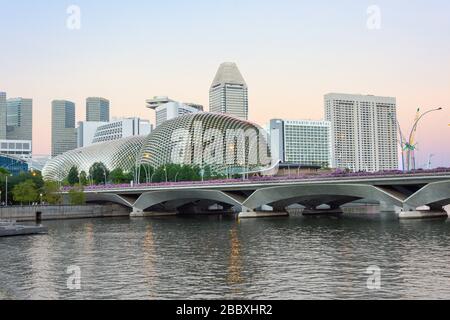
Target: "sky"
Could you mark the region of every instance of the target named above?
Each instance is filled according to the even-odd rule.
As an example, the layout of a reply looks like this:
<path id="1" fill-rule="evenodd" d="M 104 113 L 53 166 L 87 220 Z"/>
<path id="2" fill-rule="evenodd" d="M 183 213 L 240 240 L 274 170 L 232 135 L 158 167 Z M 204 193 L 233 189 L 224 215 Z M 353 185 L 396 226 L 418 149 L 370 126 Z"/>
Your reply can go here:
<path id="1" fill-rule="evenodd" d="M 34 111 L 33 145 L 35 154 L 49 154 L 51 143 L 51 100 L 66 99 L 76 103 L 78 122 L 85 119 L 85 97 L 100 96 L 110 99 L 112 117 L 137 116 L 154 121 L 153 111 L 145 108 L 145 100 L 157 95 L 166 95 L 175 100 L 198 103 L 208 106 L 208 91 L 219 64 L 225 61 L 236 62 L 249 87 L 249 119 L 263 126 L 272 118 L 295 119 L 322 119 L 324 115 L 324 94 L 331 92 L 370 94 L 397 97 L 398 115 L 403 131 L 410 130 L 418 106 L 425 110 L 443 106 L 443 111 L 430 114 L 420 124 L 417 135 L 418 146 L 417 157 L 418 166 L 427 165 L 429 156 L 433 154 L 432 166 L 450 166 L 450 56 L 450 2 L 446 0 L 405 0 L 387 1 L 343 0 L 339 1 L 263 0 L 167 0 L 163 1 L 143 0 L 70 0 L 0 0 L 0 91 L 5 91 L 9 97 L 32 98 Z M 73 4 L 80 9 L 80 29 L 71 27 L 75 16 L 67 11 Z"/>

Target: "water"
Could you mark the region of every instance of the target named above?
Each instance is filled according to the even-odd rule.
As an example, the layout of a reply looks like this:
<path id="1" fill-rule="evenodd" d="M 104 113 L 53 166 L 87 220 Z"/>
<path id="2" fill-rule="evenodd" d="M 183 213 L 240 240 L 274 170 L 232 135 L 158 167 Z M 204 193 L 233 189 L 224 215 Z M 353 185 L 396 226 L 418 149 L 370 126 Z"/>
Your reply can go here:
<path id="1" fill-rule="evenodd" d="M 413 221 L 399 221 L 392 217 L 375 215 L 360 216 L 339 218 L 324 217 L 318 218 L 291 217 L 235 221 L 231 218 L 218 216 L 198 217 L 177 217 L 137 220 L 113 219 L 59 221 L 47 222 L 49 235 L 0 239 L 0 298 L 5 299 L 265 299 L 383 299 L 426 298 L 437 299 L 450 298 L 450 222 L 445 220 Z M 372 291 L 367 288 L 367 268 L 373 265 L 381 268 L 381 289 Z M 68 266 L 79 266 L 81 271 L 81 290 L 67 289 Z"/>

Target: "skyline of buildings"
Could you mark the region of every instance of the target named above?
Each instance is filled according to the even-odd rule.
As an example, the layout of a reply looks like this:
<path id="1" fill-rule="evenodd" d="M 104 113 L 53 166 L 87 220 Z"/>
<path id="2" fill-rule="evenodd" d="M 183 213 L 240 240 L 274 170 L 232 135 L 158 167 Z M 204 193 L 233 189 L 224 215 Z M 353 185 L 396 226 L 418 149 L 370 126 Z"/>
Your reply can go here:
<path id="1" fill-rule="evenodd" d="M 284 163 L 295 163 L 306 166 L 341 168 L 356 171 L 370 171 L 398 169 L 398 148 L 396 102 L 396 98 L 357 94 L 331 93 L 324 96 L 324 116 L 321 120 L 289 119 L 273 119 L 270 123 L 270 143 L 275 150 L 274 154 Z M 97 143 L 119 139 L 136 135 L 148 135 L 153 129 L 149 121 L 135 117 L 131 117 L 110 121 L 110 100 L 100 97 L 87 97 L 86 102 L 86 121 L 82 121 L 75 127 L 76 105 L 68 100 L 52 100 L 52 157 L 74 149 Z M 210 112 L 227 114 L 248 121 L 248 87 L 236 64 L 231 62 L 225 62 L 220 65 L 210 88 Z M 6 116 L 7 139 L 16 139 L 29 137 L 32 130 L 32 100 L 20 98 L 8 99 L 5 93 L 0 99 L 7 101 Z M 183 115 L 204 112 L 201 104 L 183 103 L 173 100 L 166 96 L 156 96 L 145 101 L 147 108 L 155 111 L 155 128 L 167 121 Z"/>

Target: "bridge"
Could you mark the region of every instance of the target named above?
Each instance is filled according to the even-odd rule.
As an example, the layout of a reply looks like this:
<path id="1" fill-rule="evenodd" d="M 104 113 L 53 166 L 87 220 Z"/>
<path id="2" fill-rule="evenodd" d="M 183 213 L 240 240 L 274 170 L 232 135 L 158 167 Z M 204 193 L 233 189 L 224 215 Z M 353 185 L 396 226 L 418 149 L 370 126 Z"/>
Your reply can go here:
<path id="1" fill-rule="evenodd" d="M 430 210 L 444 212 L 443 207 L 450 204 L 450 171 L 438 173 L 379 174 L 306 177 L 260 178 L 245 180 L 234 180 L 148 184 L 138 185 L 112 185 L 87 187 L 85 191 L 87 203 L 116 203 L 130 208 L 131 216 L 140 216 L 182 212 L 191 213 L 208 213 L 217 210 L 241 213 L 241 216 L 265 216 L 286 213 L 286 208 L 294 204 L 304 206 L 309 212 L 338 212 L 343 205 L 359 200 L 379 204 L 382 212 L 414 211 L 420 206 L 428 206 Z M 67 197 L 68 189 L 62 193 Z"/>

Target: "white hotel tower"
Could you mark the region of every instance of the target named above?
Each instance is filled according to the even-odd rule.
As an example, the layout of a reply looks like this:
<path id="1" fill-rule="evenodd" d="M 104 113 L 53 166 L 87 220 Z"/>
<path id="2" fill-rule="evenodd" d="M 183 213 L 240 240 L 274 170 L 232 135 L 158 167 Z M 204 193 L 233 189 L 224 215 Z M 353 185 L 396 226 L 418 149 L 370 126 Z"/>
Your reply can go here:
<path id="1" fill-rule="evenodd" d="M 340 168 L 347 168 L 353 171 L 366 171 L 371 172 L 398 169 L 398 141 L 396 107 L 396 99 L 392 97 L 383 97 L 368 95 L 358 95 L 332 93 L 325 95 L 325 114 L 326 120 L 331 122 L 333 167 Z"/>

